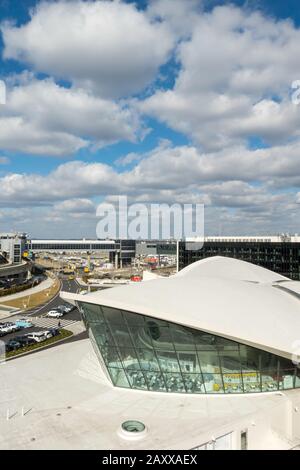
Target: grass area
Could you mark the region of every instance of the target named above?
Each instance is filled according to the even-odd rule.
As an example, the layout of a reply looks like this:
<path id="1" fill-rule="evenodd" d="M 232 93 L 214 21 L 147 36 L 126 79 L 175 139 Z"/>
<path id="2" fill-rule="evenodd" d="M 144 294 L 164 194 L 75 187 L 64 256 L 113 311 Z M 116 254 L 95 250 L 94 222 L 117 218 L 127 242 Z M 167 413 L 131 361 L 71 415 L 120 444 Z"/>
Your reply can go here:
<path id="1" fill-rule="evenodd" d="M 15 308 L 19 308 L 23 310 L 27 310 L 38 306 L 43 304 L 48 301 L 57 294 L 60 288 L 60 282 L 56 278 L 52 286 L 39 292 L 29 295 L 28 294 L 18 298 L 12 300 L 10 301 L 2 302 L 0 297 L 0 303 L 3 305 L 10 306 Z"/>
<path id="2" fill-rule="evenodd" d="M 36 343 L 31 345 L 25 346 L 21 348 L 14 351 L 12 351 L 6 354 L 6 358 L 16 357 L 17 356 L 21 354 L 29 352 L 49 345 L 54 343 L 58 341 L 69 337 L 73 335 L 71 331 L 63 329 L 61 329 L 59 335 L 55 336 L 44 341 L 40 343 Z"/>

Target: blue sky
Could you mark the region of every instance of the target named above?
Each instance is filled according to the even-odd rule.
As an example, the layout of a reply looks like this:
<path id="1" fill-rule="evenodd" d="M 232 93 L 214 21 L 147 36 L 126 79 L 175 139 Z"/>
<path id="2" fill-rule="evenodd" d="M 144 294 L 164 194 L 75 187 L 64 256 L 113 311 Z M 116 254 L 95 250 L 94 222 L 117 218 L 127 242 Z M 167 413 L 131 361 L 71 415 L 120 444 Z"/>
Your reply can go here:
<path id="1" fill-rule="evenodd" d="M 26 230 L 34 237 L 95 236 L 95 210 L 99 201 L 109 201 L 119 194 L 127 194 L 131 202 L 204 202 L 206 209 L 206 233 L 237 234 L 299 232 L 300 174 L 299 170 L 300 132 L 300 107 L 291 101 L 291 83 L 300 78 L 300 66 L 296 65 L 300 54 L 300 13 L 297 0 L 273 1 L 156 0 L 136 2 L 114 1 L 62 1 L 52 2 L 0 0 L 1 41 L 0 77 L 7 85 L 7 103 L 0 106 L 0 183 L 3 190 L 0 196 L 0 230 Z"/>

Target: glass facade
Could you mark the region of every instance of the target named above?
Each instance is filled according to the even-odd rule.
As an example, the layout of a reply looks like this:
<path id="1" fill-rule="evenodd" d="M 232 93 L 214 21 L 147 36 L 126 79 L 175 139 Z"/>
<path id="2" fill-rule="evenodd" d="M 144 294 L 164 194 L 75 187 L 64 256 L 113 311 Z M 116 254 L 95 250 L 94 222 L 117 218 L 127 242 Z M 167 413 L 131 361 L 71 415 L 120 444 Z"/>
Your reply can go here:
<path id="1" fill-rule="evenodd" d="M 206 241 L 200 251 L 196 246 L 195 250 L 191 249 L 191 242 L 187 250 L 185 242 L 179 242 L 179 257 L 178 261 L 180 270 L 192 263 L 202 259 L 214 256 L 222 256 L 235 258 L 252 263 L 270 270 L 294 280 L 300 280 L 300 242 L 294 242 L 245 241 Z"/>
<path id="2" fill-rule="evenodd" d="M 299 369 L 289 360 L 212 334 L 142 315 L 107 307 L 85 303 L 80 303 L 83 319 L 101 364 L 105 367 L 114 385 L 120 387 L 162 392 L 200 394 L 252 393 L 291 389 L 300 387 L 300 378 Z"/>

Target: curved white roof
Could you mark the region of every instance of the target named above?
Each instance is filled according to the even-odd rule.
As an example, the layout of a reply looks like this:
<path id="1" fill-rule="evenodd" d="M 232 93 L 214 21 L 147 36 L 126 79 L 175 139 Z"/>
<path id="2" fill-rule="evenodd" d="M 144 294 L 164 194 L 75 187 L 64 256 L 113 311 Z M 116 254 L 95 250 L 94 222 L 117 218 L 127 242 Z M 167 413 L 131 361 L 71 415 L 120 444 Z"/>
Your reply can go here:
<path id="1" fill-rule="evenodd" d="M 294 352 L 294 346 L 300 335 L 300 299 L 293 293 L 300 292 L 300 282 L 296 282 L 260 267 L 235 259 L 219 257 L 214 257 L 194 263 L 173 276 L 134 284 L 83 295 L 63 293 L 64 298 L 118 308 L 159 318 L 219 335 L 290 358 Z M 285 290 L 291 288 L 292 292 Z"/>
<path id="2" fill-rule="evenodd" d="M 215 277 L 243 281 L 270 283 L 278 281 L 289 280 L 289 279 L 283 276 L 269 270 L 250 263 L 233 258 L 219 256 L 215 256 L 200 260 L 189 265 L 177 273 L 176 276 L 193 277 Z"/>

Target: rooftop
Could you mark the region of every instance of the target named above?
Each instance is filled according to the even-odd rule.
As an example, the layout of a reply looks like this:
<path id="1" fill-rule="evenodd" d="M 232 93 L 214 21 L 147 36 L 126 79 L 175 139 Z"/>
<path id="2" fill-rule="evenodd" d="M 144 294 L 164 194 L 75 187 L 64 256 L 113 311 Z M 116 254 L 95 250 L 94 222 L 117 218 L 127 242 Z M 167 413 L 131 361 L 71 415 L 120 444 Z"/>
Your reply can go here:
<path id="1" fill-rule="evenodd" d="M 173 276 L 96 292 L 85 295 L 61 293 L 66 300 L 73 300 L 109 306 L 162 319 L 215 334 L 289 358 L 294 352 L 293 346 L 298 339 L 300 327 L 300 299 L 295 294 L 300 291 L 300 282 L 291 281 L 283 276 L 249 263 L 235 259 L 216 256 L 194 263 Z"/>
<path id="2" fill-rule="evenodd" d="M 221 435 L 231 431 L 235 424 L 257 431 L 261 422 L 266 421 L 267 414 L 274 410 L 287 406 L 288 397 L 296 396 L 297 390 L 290 391 L 286 394 L 270 393 L 265 394 L 213 396 L 152 393 L 116 388 L 112 388 L 103 375 L 96 356 L 89 340 L 81 340 L 64 344 L 1 364 L 0 403 L 0 449 L 190 449 L 212 439 L 216 432 Z M 118 429 L 123 421 L 135 419 L 145 423 L 147 431 L 144 439 L 131 441 L 121 438 L 118 434 Z M 270 432 L 263 435 L 258 444 L 259 448 L 288 448 L 292 445 Z M 6 419 L 8 409 L 10 420 Z M 26 415 L 22 417 L 22 407 Z"/>

